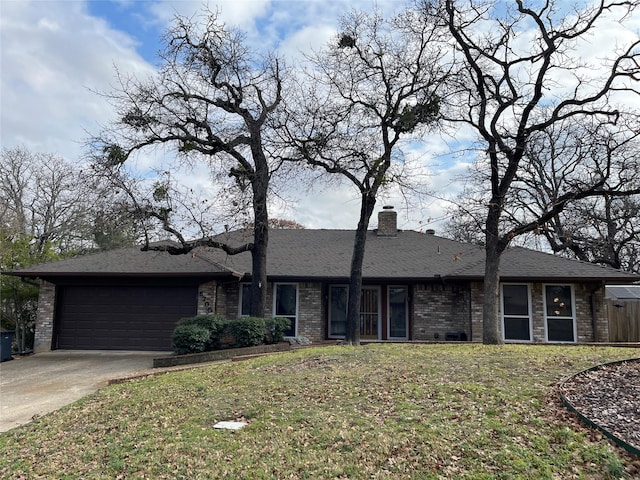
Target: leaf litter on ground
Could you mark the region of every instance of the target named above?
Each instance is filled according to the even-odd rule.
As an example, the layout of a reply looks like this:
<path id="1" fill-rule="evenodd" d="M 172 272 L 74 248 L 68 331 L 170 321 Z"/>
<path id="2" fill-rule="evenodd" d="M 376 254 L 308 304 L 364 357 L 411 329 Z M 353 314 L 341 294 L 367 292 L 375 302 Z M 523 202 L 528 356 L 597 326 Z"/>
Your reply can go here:
<path id="1" fill-rule="evenodd" d="M 600 363 L 633 357 L 637 350 L 581 346 L 521 346 L 374 344 L 362 347 L 318 347 L 241 362 L 223 363 L 110 386 L 72 405 L 0 436 L 0 477 L 5 478 L 292 478 L 349 479 L 454 478 L 482 479 L 531 478 L 620 478 L 633 475 L 633 460 L 603 438 L 598 438 L 556 406 L 555 384 L 571 374 Z M 244 419 L 249 425 L 238 431 L 223 431 L 212 428 L 219 420 Z"/>

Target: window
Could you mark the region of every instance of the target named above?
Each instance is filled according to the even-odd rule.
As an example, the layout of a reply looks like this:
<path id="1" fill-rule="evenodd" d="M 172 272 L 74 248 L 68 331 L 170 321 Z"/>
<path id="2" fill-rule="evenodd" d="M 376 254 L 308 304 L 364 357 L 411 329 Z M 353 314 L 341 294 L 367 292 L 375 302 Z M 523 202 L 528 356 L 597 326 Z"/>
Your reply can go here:
<path id="1" fill-rule="evenodd" d="M 407 287 L 401 286 L 388 287 L 388 334 L 389 338 L 400 339 L 408 339 L 407 333 L 408 329 L 407 325 L 408 321 L 408 291 Z"/>
<path id="2" fill-rule="evenodd" d="M 573 295 L 573 288 L 569 285 L 545 285 L 545 306 L 546 328 L 547 341 L 556 342 L 575 342 L 575 319 Z"/>
<path id="3" fill-rule="evenodd" d="M 334 285 L 329 287 L 329 337 L 344 337 L 346 333 L 346 322 L 347 308 L 348 288 L 345 286 Z"/>
<path id="4" fill-rule="evenodd" d="M 530 298 L 529 287 L 525 284 L 502 284 L 502 297 L 501 306 L 503 333 L 504 341 L 520 341 L 524 342 L 532 340 L 531 325 Z"/>
<path id="5" fill-rule="evenodd" d="M 366 286 L 361 289 L 360 314 L 360 336 L 364 339 L 378 339 L 380 335 L 379 329 L 380 321 L 380 287 L 372 287 Z M 332 285 L 329 289 L 329 337 L 336 338 L 343 338 L 346 333 L 346 326 L 348 295 L 348 287 L 344 285 Z"/>
<path id="6" fill-rule="evenodd" d="M 284 332 L 285 336 L 296 336 L 296 330 L 298 306 L 298 288 L 297 284 L 275 284 L 274 289 L 274 304 L 273 313 L 274 317 L 288 318 L 290 322 L 289 328 Z"/>
<path id="7" fill-rule="evenodd" d="M 249 316 L 250 314 L 251 292 L 250 294 L 251 284 L 247 283 L 240 284 L 239 314 L 239 316 Z"/>

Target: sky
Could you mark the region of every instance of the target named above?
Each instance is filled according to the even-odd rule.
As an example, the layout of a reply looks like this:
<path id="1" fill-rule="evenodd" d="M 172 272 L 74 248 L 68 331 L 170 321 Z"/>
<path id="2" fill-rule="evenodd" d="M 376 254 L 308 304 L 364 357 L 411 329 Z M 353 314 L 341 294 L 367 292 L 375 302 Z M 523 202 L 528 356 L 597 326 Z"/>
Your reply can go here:
<path id="1" fill-rule="evenodd" d="M 7 148 L 22 146 L 34 152 L 54 153 L 72 162 L 83 162 L 84 141 L 114 119 L 114 111 L 103 94 L 115 89 L 115 71 L 143 78 L 154 73 L 159 61 L 157 54 L 161 47 L 161 38 L 176 13 L 190 17 L 201 11 L 206 2 L 199 0 L 110 0 L 0 0 L 0 147 Z M 369 10 L 377 8 L 385 14 L 393 13 L 404 5 L 402 0 L 254 0 L 209 0 L 208 8 L 219 11 L 222 21 L 246 30 L 249 43 L 274 49 L 289 58 L 298 58 L 303 50 L 322 47 L 336 31 L 340 15 L 354 8 Z M 376 212 L 387 204 L 396 205 L 400 229 L 441 229 L 446 203 L 437 197 L 453 194 L 463 186 L 458 181 L 465 172 L 466 165 L 463 160 L 444 156 L 447 146 L 445 139 L 434 136 L 425 140 L 424 151 L 414 153 L 422 159 L 433 174 L 429 187 L 437 196 L 406 209 L 401 196 L 393 193 L 379 202 Z M 349 186 L 304 188 L 289 195 L 289 201 L 274 204 L 270 216 L 294 220 L 310 228 L 335 228 L 356 229 L 359 213 L 359 201 L 356 192 Z M 599 48 L 608 48 L 606 42 L 593 42 Z M 374 214 L 371 225 L 378 223 Z"/>

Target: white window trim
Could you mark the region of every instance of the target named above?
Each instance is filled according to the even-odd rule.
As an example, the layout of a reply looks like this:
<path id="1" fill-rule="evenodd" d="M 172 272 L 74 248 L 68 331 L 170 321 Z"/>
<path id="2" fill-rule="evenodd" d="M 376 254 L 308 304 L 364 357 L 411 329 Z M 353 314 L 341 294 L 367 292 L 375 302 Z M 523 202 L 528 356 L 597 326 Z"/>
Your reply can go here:
<path id="1" fill-rule="evenodd" d="M 388 339 L 399 340 L 408 340 L 409 336 L 409 289 L 408 285 L 387 285 L 387 326 Z M 401 337 L 394 337 L 390 335 L 390 315 L 391 311 L 390 292 L 389 294 L 391 288 L 403 288 L 406 290 L 405 305 L 405 331 L 406 335 Z"/>
<path id="2" fill-rule="evenodd" d="M 327 308 L 328 312 L 328 324 L 327 328 L 328 332 L 328 339 L 341 339 L 345 338 L 345 335 L 337 335 L 331 333 L 331 325 L 332 321 L 331 316 L 331 287 L 341 287 L 346 289 L 347 299 L 348 303 L 348 284 L 330 284 L 328 291 L 328 304 Z"/>
<path id="3" fill-rule="evenodd" d="M 272 316 L 276 318 L 277 287 L 281 285 L 291 285 L 295 286 L 296 290 L 296 307 L 294 325 L 294 336 L 298 336 L 298 331 L 299 309 L 300 305 L 299 298 L 300 291 L 298 283 L 290 282 L 279 282 L 273 284 L 272 305 Z"/>
<path id="4" fill-rule="evenodd" d="M 500 302 L 499 307 L 500 311 L 501 329 L 502 341 L 510 343 L 533 343 L 534 340 L 533 333 L 532 297 L 532 288 L 530 283 L 518 283 L 508 282 L 500 284 Z M 505 285 L 522 286 L 527 286 L 528 308 L 528 317 L 521 315 L 507 315 L 508 317 L 517 318 L 528 318 L 529 322 L 529 340 L 507 339 L 505 337 L 505 327 L 504 320 L 505 322 L 504 301 L 503 288 Z"/>
<path id="5" fill-rule="evenodd" d="M 576 312 L 575 291 L 574 284 L 564 283 L 548 283 L 543 285 L 542 290 L 543 300 L 544 318 L 545 342 L 561 343 L 572 344 L 577 343 L 577 325 Z M 572 312 L 572 317 L 559 317 L 561 316 L 548 317 L 547 312 L 547 302 L 546 287 L 549 286 L 557 286 L 570 287 Z M 573 341 L 568 341 L 548 340 L 548 318 L 563 320 L 572 320 L 573 336 Z"/>

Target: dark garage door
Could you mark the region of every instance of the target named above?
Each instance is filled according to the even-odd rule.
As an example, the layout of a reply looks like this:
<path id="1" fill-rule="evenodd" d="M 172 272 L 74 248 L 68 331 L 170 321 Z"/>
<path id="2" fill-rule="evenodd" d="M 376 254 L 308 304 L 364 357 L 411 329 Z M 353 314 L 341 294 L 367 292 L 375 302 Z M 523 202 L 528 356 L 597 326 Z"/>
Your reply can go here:
<path id="1" fill-rule="evenodd" d="M 58 308 L 56 320 L 57 331 L 55 348 L 66 349 L 151 350 L 171 350 L 171 336 L 177 322 L 182 317 L 195 315 L 197 307 L 197 287 L 141 286 L 124 287 L 112 286 L 66 286 L 59 289 Z"/>

